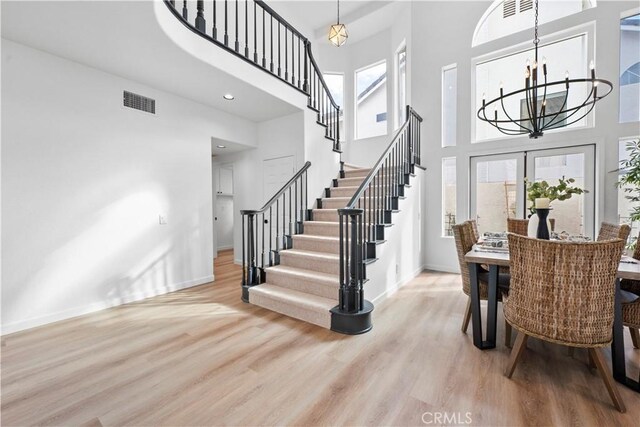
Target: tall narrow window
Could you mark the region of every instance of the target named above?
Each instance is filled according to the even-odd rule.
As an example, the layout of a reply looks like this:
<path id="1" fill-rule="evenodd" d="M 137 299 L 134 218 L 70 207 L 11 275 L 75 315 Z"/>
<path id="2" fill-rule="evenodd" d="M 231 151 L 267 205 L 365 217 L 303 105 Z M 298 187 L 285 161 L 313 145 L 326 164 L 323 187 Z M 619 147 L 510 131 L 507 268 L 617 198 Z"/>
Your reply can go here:
<path id="1" fill-rule="evenodd" d="M 457 69 L 456 64 L 443 68 L 442 75 L 442 147 L 456 146 L 456 128 L 457 122 L 456 118 L 457 98 Z"/>
<path id="2" fill-rule="evenodd" d="M 620 94 L 619 121 L 623 123 L 627 122 L 640 121 L 640 13 L 632 16 L 622 19 L 620 23 Z"/>
<path id="3" fill-rule="evenodd" d="M 396 128 L 400 127 L 406 120 L 407 91 L 406 64 L 407 60 L 406 45 L 403 44 L 400 49 L 396 53 L 396 81 L 397 85 L 396 90 Z"/>
<path id="4" fill-rule="evenodd" d="M 339 127 L 340 140 L 345 141 L 344 122 L 344 75 L 341 73 L 324 73 L 323 77 L 327 85 L 331 95 L 340 108 Z M 333 122 L 334 117 L 330 117 L 330 121 Z"/>
<path id="5" fill-rule="evenodd" d="M 356 71 L 355 76 L 356 89 L 355 128 L 355 138 L 359 139 L 378 136 L 387 134 L 387 81 L 386 62 L 383 61 Z"/>
<path id="6" fill-rule="evenodd" d="M 442 232 L 443 236 L 452 236 L 453 234 L 452 226 L 456 223 L 456 158 L 454 157 L 442 159 Z"/>

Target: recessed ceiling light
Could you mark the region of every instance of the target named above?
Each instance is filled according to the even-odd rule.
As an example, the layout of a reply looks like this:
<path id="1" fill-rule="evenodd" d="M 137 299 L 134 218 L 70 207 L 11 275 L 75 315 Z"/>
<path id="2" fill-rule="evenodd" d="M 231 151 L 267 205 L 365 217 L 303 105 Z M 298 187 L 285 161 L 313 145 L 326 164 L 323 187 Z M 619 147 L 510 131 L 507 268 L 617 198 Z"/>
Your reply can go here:
<path id="1" fill-rule="evenodd" d="M 226 94 L 222 96 L 224 97 L 223 98 L 227 100 L 234 100 L 234 96 L 231 94 Z"/>
<path id="2" fill-rule="evenodd" d="M 217 148 L 224 149 L 227 147 L 224 145 L 217 145 Z"/>

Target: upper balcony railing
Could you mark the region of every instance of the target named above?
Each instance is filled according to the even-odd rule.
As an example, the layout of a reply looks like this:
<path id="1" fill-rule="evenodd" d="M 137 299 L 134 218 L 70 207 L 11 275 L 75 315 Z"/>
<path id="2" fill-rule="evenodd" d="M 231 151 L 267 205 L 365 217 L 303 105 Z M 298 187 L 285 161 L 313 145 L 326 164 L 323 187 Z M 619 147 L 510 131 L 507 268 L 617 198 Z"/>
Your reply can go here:
<path id="1" fill-rule="evenodd" d="M 325 137 L 333 141 L 333 151 L 341 152 L 339 126 L 340 108 L 333 98 L 312 53 L 310 41 L 263 1 L 257 0 L 234 0 L 184 1 L 164 0 L 171 11 L 184 25 L 195 33 L 279 79 L 308 96 L 308 107 L 317 112 L 317 122 L 325 128 Z M 209 26 L 206 17 L 210 17 Z"/>

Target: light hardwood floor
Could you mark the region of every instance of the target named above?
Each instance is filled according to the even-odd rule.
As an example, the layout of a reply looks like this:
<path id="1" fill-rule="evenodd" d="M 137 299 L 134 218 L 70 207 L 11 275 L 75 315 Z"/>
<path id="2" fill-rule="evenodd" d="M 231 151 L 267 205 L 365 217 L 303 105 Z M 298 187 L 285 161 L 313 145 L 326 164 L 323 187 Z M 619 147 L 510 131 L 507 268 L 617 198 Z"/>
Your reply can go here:
<path id="1" fill-rule="evenodd" d="M 375 308 L 373 331 L 360 336 L 345 336 L 240 302 L 240 270 L 227 254 L 221 254 L 216 271 L 216 282 L 77 318 L 2 338 L 2 425 L 420 425 L 443 412 L 465 423 L 468 412 L 473 425 L 636 425 L 640 417 L 640 395 L 620 386 L 628 411 L 625 415 L 616 412 L 597 373 L 588 369 L 586 352 L 577 350 L 572 359 L 565 349 L 532 339 L 511 381 L 503 375 L 510 351 L 500 343 L 496 350 L 480 351 L 472 345 L 471 335 L 459 332 L 466 301 L 457 275 L 425 272 Z M 627 344 L 628 369 L 637 377 L 640 352 Z"/>

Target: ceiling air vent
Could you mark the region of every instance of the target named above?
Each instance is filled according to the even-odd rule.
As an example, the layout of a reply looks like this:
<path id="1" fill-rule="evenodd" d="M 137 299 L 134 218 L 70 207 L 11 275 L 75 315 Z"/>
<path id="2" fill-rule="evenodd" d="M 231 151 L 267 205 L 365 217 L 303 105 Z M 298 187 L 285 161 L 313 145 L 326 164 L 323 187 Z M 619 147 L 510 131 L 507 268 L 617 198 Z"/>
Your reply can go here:
<path id="1" fill-rule="evenodd" d="M 523 11 L 531 10 L 533 7 L 533 0 L 521 0 L 520 3 L 520 13 L 525 12 Z"/>
<path id="2" fill-rule="evenodd" d="M 514 16 L 516 12 L 516 0 L 504 0 L 503 3 L 503 18 L 508 18 L 506 17 Z"/>
<path id="3" fill-rule="evenodd" d="M 155 114 L 155 100 L 150 98 L 145 97 L 128 91 L 123 91 L 123 98 L 124 106 L 142 111 L 153 114 Z"/>

